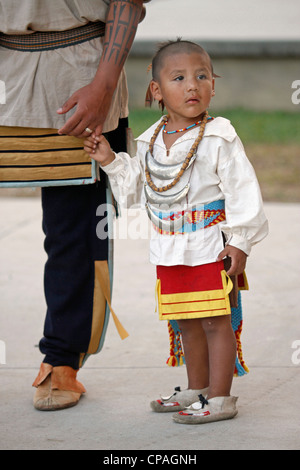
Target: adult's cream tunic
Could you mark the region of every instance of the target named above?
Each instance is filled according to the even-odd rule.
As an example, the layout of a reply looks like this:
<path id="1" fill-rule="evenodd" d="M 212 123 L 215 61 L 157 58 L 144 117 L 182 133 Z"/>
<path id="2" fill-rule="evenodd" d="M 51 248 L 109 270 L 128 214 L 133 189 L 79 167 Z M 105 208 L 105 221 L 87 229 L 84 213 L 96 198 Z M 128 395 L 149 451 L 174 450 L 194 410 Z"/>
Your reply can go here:
<path id="1" fill-rule="evenodd" d="M 54 50 L 29 52 L 15 51 L 0 47 L 0 80 L 5 83 L 6 103 L 0 105 L 0 125 L 60 129 L 75 110 L 74 109 L 65 115 L 58 115 L 56 112 L 75 91 L 91 82 L 95 75 L 103 49 L 103 38 L 96 38 L 87 42 Z M 90 22 L 100 21 L 105 22 L 109 4 L 109 0 L 12 0 L 0 0 L 0 32 L 7 34 L 31 34 L 36 31 L 62 31 L 82 26 Z M 128 96 L 125 72 L 122 71 L 103 130 L 107 132 L 117 128 L 119 119 L 128 116 Z"/>
<path id="2" fill-rule="evenodd" d="M 172 235 L 165 235 L 154 232 L 150 242 L 150 260 L 153 264 L 166 266 L 179 265 L 195 266 L 215 262 L 224 245 L 222 231 L 225 235 L 227 243 L 240 249 L 249 255 L 252 246 L 261 241 L 268 233 L 268 224 L 264 211 L 259 185 L 253 168 L 246 156 L 243 146 L 229 120 L 218 117 L 206 124 L 204 136 L 198 148 L 195 162 L 185 173 L 179 182 L 172 189 L 165 192 L 166 195 L 178 192 L 190 181 L 190 190 L 187 199 L 180 203 L 183 210 L 221 200 L 225 200 L 226 220 L 215 225 L 189 233 Z M 116 154 L 115 160 L 103 168 L 108 175 L 114 195 L 121 205 L 129 207 L 137 203 L 145 206 L 144 186 L 145 176 L 145 156 L 158 122 L 137 139 L 138 145 L 136 157 L 131 158 L 125 153 Z M 193 128 L 177 139 L 170 149 L 168 157 L 161 130 L 154 144 L 153 155 L 158 162 L 165 164 L 172 164 L 183 162 L 199 132 L 199 128 Z M 162 186 L 162 182 L 152 178 L 156 186 Z M 180 211 L 177 204 L 175 210 Z M 165 180 L 164 185 L 171 181 Z"/>

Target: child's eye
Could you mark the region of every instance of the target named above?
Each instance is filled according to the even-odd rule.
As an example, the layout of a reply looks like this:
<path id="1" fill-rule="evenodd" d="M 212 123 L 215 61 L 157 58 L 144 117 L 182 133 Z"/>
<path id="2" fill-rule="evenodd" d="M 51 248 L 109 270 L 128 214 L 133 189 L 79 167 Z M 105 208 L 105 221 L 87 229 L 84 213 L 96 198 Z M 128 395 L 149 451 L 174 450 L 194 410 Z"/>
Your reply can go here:
<path id="1" fill-rule="evenodd" d="M 205 80 L 207 78 L 205 74 L 200 74 L 199 76 L 198 74 L 198 79 L 203 80 Z"/>
<path id="2" fill-rule="evenodd" d="M 181 76 L 175 77 L 175 81 L 182 81 L 184 78 L 182 75 Z"/>

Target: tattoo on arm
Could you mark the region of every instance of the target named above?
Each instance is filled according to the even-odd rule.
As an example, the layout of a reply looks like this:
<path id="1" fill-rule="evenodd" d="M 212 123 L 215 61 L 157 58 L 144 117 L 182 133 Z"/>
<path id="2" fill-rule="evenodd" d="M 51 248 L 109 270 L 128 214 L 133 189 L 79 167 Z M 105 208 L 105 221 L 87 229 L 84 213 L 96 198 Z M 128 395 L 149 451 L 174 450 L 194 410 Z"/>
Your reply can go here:
<path id="1" fill-rule="evenodd" d="M 142 9 L 142 2 L 135 0 L 112 0 L 109 11 L 106 26 L 106 30 L 104 46 L 103 60 L 107 62 L 114 61 L 114 65 L 123 66 L 130 49 L 135 36 Z"/>

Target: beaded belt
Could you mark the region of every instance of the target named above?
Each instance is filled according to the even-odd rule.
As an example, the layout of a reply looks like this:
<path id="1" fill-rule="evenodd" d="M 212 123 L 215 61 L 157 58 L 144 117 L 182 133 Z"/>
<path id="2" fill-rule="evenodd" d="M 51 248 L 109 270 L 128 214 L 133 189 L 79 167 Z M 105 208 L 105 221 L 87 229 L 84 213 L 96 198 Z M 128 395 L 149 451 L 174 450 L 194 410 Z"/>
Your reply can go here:
<path id="1" fill-rule="evenodd" d="M 80 27 L 64 31 L 39 32 L 35 32 L 31 34 L 19 35 L 8 35 L 0 32 L 0 46 L 9 49 L 21 51 L 30 51 L 28 52 L 50 50 L 67 47 L 89 41 L 95 38 L 104 36 L 105 32 L 105 23 L 98 21 L 100 22 L 92 22 Z"/>
<path id="2" fill-rule="evenodd" d="M 152 217 L 153 226 L 155 230 L 164 235 L 172 235 L 177 234 L 190 233 L 200 229 L 204 229 L 220 223 L 226 219 L 225 210 L 225 200 L 219 200 L 211 203 L 197 206 L 195 208 L 188 210 L 183 210 L 176 212 L 170 212 L 170 213 L 153 210 L 152 214 L 153 214 L 158 218 L 155 222 Z M 175 231 L 168 231 L 162 229 L 159 223 L 156 223 L 158 219 L 163 222 L 165 222 L 176 225 L 176 220 L 183 217 L 184 217 L 184 223 L 181 228 Z"/>

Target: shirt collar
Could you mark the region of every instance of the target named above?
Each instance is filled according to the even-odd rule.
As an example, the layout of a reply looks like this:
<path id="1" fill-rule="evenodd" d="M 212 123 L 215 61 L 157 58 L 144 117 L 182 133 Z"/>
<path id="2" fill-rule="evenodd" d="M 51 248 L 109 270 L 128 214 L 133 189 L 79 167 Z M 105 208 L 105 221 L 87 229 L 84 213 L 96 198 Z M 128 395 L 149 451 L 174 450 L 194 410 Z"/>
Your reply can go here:
<path id="1" fill-rule="evenodd" d="M 216 117 L 206 125 L 204 137 L 213 136 L 217 136 L 223 138 L 231 143 L 237 135 L 235 130 L 228 119 L 221 117 Z M 137 138 L 136 141 L 140 142 L 144 142 L 149 144 L 152 137 L 156 128 L 161 120 L 160 119 Z M 194 140 L 197 136 L 199 131 L 198 128 L 193 128 L 177 139 L 176 143 L 182 142 L 186 140 Z"/>

